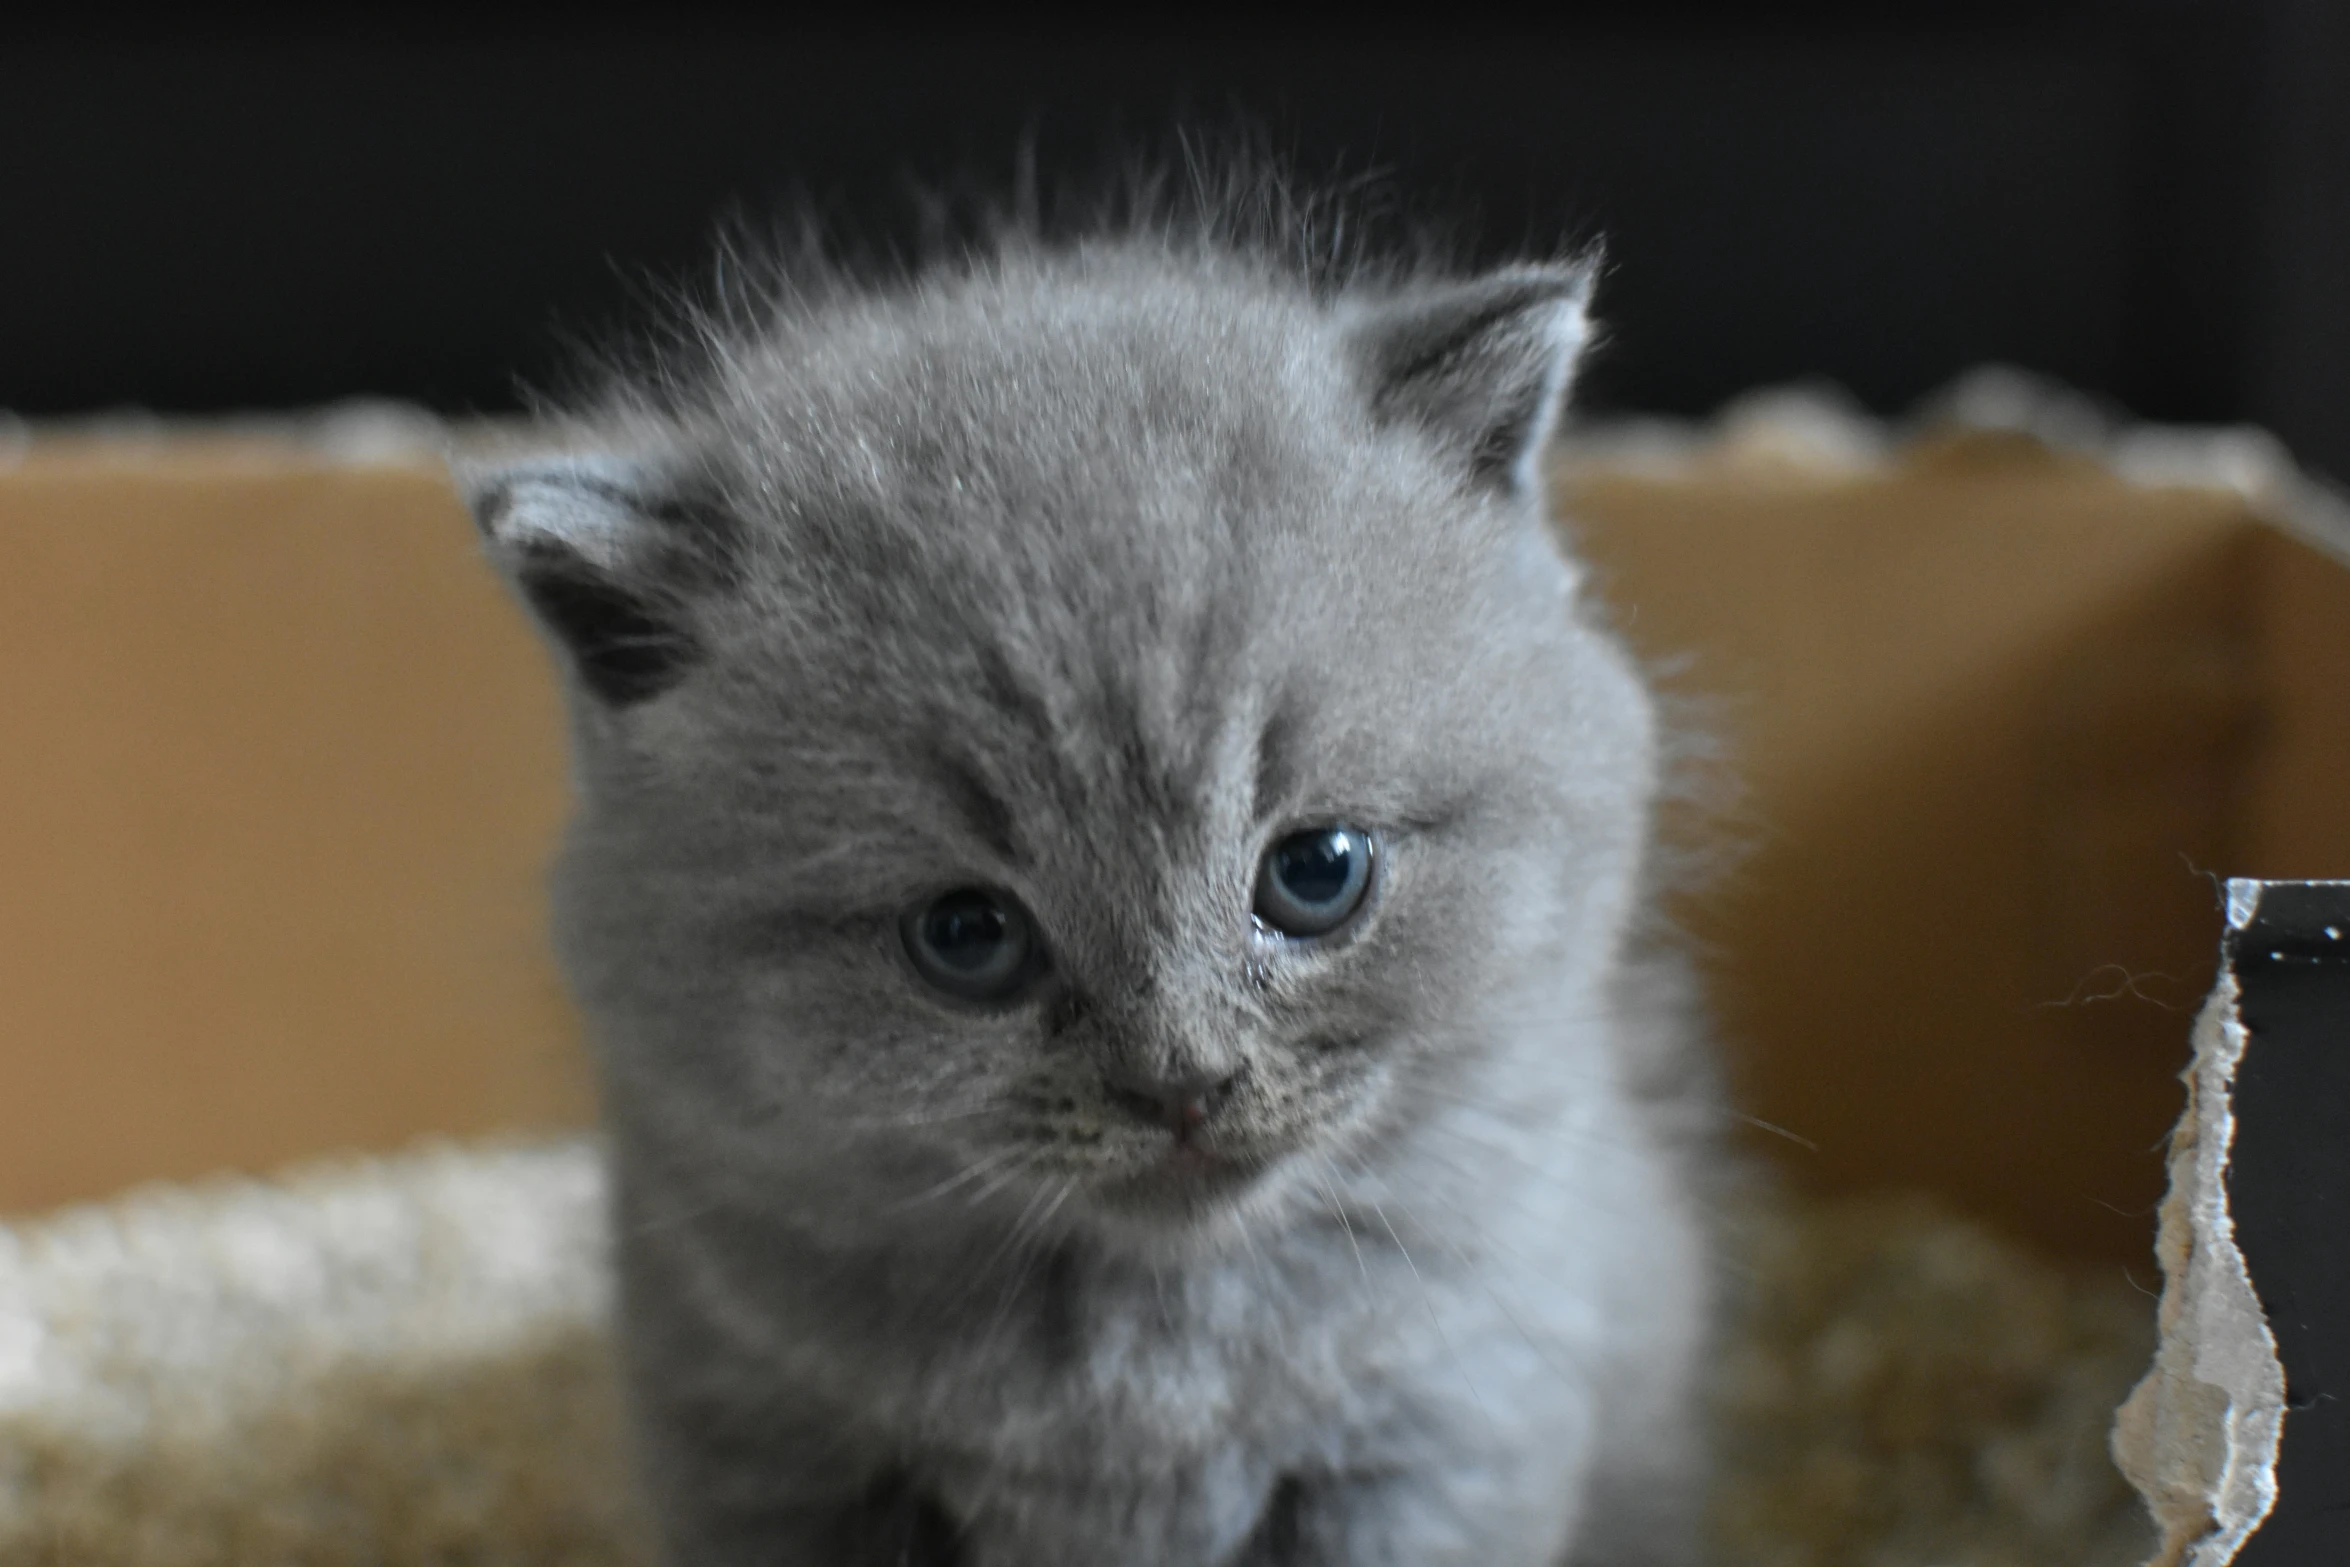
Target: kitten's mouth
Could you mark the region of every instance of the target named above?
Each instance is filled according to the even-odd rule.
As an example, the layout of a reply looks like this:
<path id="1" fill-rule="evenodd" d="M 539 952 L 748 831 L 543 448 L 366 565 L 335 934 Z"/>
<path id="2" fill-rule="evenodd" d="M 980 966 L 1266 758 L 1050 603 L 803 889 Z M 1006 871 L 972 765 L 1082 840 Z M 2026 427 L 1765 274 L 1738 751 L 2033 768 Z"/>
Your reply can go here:
<path id="1" fill-rule="evenodd" d="M 1112 1208 L 1164 1217 L 1186 1217 L 1238 1196 L 1262 1175 L 1270 1161 L 1260 1155 L 1206 1147 L 1196 1140 L 1171 1138 L 1144 1163 L 1112 1178 L 1098 1190 L 1099 1201 Z"/>

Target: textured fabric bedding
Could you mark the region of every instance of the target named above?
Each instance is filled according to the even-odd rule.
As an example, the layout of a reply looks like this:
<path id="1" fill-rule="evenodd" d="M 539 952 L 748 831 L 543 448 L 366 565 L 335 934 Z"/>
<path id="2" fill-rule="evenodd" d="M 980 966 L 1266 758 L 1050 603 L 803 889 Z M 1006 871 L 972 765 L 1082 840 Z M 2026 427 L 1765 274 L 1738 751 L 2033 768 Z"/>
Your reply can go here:
<path id="1" fill-rule="evenodd" d="M 629 1502 L 606 1334 L 600 1164 L 592 1142 L 436 1151 L 252 1180 L 148 1191 L 0 1229 L 0 1567 L 506 1567 L 618 1567 L 650 1560 Z M 2152 1302 L 2125 1277 L 2072 1277 L 1920 1202 L 1879 1200 L 1813 1206 L 1783 1199 L 1756 1207 L 1740 1267 L 1743 1323 L 1719 1364 L 1722 1478 L 1715 1512 L 1725 1563 L 1768 1567 L 2116 1567 L 2138 1560 L 2149 1536 L 2137 1504 L 2104 1456 L 2111 1411 L 2147 1362 Z"/>

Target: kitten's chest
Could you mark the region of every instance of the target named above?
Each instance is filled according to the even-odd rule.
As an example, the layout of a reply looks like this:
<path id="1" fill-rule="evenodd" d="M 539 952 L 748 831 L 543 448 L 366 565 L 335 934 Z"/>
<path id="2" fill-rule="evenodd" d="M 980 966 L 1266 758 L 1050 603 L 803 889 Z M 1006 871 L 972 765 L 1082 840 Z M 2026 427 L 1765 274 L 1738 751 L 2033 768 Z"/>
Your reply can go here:
<path id="1" fill-rule="evenodd" d="M 1047 1470 L 1083 1470 L 1129 1455 L 1139 1465 L 1203 1462 L 1240 1451 L 1282 1463 L 1348 1419 L 1370 1382 L 1366 1362 L 1387 1335 L 1352 1302 L 1303 1297 L 1291 1281 L 1274 1282 L 1242 1270 L 1215 1269 L 1180 1277 L 1070 1273 L 1041 1282 L 988 1330 L 948 1347 L 921 1394 L 926 1419 L 950 1445 L 981 1445 L 996 1460 Z"/>
<path id="2" fill-rule="evenodd" d="M 1136 1289 L 1093 1281 L 1090 1289 L 1032 1297 L 1015 1333 L 1007 1325 L 934 1371 L 922 1394 L 926 1477 L 988 1563 L 1095 1560 L 1140 1564 L 1204 1564 L 1226 1560 L 1258 1525 L 1284 1474 L 1335 1460 L 1368 1401 L 1364 1326 L 1341 1304 L 1308 1307 L 1254 1281 L 1209 1278 Z"/>

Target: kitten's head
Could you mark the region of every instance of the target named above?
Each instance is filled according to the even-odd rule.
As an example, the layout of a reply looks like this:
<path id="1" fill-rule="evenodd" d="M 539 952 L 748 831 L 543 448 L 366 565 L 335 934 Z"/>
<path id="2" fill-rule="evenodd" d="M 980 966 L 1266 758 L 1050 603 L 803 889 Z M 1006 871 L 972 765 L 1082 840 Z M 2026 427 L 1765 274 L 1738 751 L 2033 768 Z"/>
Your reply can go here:
<path id="1" fill-rule="evenodd" d="M 1592 1007 L 1627 923 L 1655 778 L 1651 709 L 1623 654 L 1591 621 L 1541 514 L 1536 464 L 1584 336 L 1585 270 L 1549 266 L 1319 295 L 1243 258 L 1110 244 L 992 265 L 802 311 L 727 349 L 695 399 L 623 421 L 619 454 L 552 461 L 485 476 L 475 501 L 492 553 L 553 642 L 570 679 L 581 803 L 558 878 L 558 942 L 602 1046 L 614 1116 L 664 1158 L 938 1185 L 940 1205 L 1001 1201 L 1145 1244 L 1197 1243 L 1235 1214 L 1276 1211 L 1436 1103 L 1501 1032 Z"/>

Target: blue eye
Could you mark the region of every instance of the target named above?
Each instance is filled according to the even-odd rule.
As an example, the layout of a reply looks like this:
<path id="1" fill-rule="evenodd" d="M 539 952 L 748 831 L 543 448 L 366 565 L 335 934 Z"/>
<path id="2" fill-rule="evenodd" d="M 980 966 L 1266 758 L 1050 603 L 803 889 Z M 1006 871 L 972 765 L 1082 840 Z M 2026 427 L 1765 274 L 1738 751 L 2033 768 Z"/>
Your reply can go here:
<path id="1" fill-rule="evenodd" d="M 910 959 L 923 978 L 939 990 L 967 1001 L 1001 1001 L 1026 986 L 1036 973 L 1036 945 L 1028 916 L 1007 897 L 977 889 L 964 889 L 945 894 L 929 904 L 909 912 L 901 923 L 902 937 Z"/>
<path id="2" fill-rule="evenodd" d="M 1375 841 L 1368 833 L 1340 824 L 1297 831 L 1276 842 L 1268 851 L 1260 868 L 1254 906 L 1257 917 L 1272 930 L 1294 937 L 1323 935 L 1343 925 L 1361 909 L 1370 885 Z"/>

